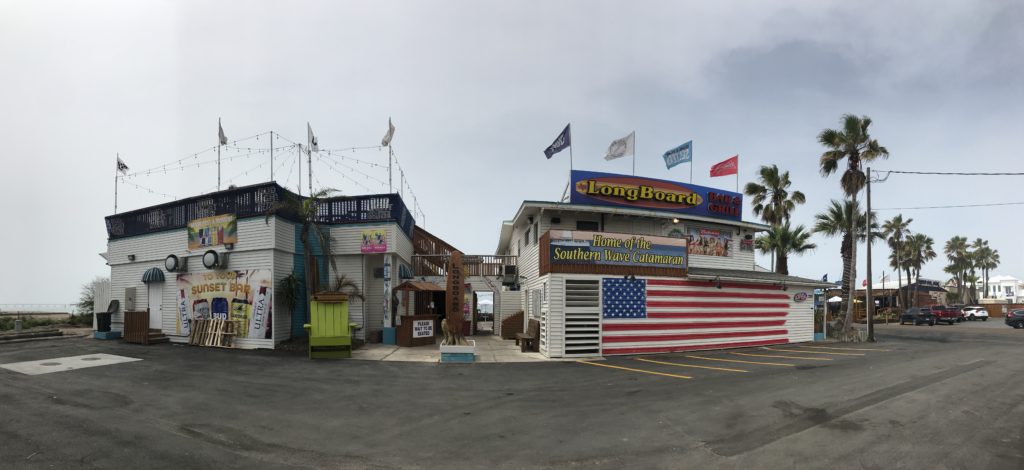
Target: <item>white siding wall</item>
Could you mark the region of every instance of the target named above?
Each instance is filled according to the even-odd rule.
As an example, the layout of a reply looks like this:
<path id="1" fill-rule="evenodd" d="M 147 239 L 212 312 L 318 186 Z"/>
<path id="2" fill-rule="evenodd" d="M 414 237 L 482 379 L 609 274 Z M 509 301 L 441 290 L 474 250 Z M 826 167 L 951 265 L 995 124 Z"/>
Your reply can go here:
<path id="1" fill-rule="evenodd" d="M 131 287 L 136 289 L 135 310 L 147 309 L 149 299 L 146 285 L 141 282 L 142 274 L 151 267 L 162 269 L 167 255 L 174 254 L 183 260 L 188 258 L 188 272 L 195 273 L 207 272 L 201 261 L 201 254 L 207 250 L 192 252 L 187 251 L 187 234 L 184 228 L 164 232 L 108 241 L 108 262 L 111 267 L 111 298 L 121 301 L 122 312 L 113 317 L 113 330 L 123 332 L 123 311 L 125 307 L 125 289 Z M 228 270 L 275 269 L 274 260 L 275 235 L 282 229 L 277 226 L 279 220 L 275 218 L 266 223 L 263 218 L 251 218 L 238 221 L 238 242 L 228 256 Z M 176 273 L 165 272 L 165 282 L 162 291 L 162 330 L 174 342 L 184 342 L 188 338 L 176 335 Z M 240 339 L 237 344 L 241 348 L 273 347 L 273 340 L 252 340 Z M 275 301 L 274 324 L 279 326 L 291 320 L 286 315 L 283 319 Z M 128 261 L 128 255 L 135 255 L 135 261 Z M 215 247 L 218 252 L 227 252 L 221 247 Z M 279 341 L 285 338 L 274 336 Z M 275 335 L 279 329 L 275 325 Z"/>
<path id="2" fill-rule="evenodd" d="M 790 309 L 787 316 L 786 327 L 788 330 L 788 339 L 790 343 L 808 342 L 813 341 L 814 332 L 813 293 L 813 288 L 807 287 L 790 287 L 785 291 L 789 296 Z M 807 300 L 801 302 L 797 302 L 793 300 L 794 295 L 799 292 L 803 292 L 808 294 Z"/>

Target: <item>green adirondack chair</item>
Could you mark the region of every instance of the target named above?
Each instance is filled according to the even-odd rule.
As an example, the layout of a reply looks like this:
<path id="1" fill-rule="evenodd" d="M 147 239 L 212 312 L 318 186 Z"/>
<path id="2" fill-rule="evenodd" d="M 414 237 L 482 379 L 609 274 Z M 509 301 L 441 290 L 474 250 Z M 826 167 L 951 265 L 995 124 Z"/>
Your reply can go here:
<path id="1" fill-rule="evenodd" d="M 339 357 L 350 358 L 352 353 L 352 331 L 357 328 L 359 324 L 349 322 L 349 308 L 347 296 L 336 294 L 315 294 L 310 305 L 310 323 L 304 324 L 304 328 L 308 331 L 309 341 L 309 358 L 335 358 Z"/>

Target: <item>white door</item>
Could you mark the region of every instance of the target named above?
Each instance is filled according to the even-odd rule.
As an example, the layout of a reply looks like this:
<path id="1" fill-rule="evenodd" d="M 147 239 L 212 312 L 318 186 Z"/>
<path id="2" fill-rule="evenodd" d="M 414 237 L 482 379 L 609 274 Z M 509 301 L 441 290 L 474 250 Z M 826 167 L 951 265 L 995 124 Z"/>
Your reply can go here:
<path id="1" fill-rule="evenodd" d="M 162 329 L 162 315 L 161 311 L 162 297 L 162 284 L 156 283 L 149 283 L 148 286 L 149 323 L 149 328 L 154 329 Z"/>

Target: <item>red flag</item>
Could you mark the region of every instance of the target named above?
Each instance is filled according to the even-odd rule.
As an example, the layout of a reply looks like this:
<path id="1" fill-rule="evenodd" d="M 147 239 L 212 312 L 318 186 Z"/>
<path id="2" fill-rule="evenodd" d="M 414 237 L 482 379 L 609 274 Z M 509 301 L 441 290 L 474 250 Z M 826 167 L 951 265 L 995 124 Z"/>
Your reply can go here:
<path id="1" fill-rule="evenodd" d="M 734 156 L 729 158 L 712 166 L 710 172 L 710 176 L 714 177 L 738 174 L 738 155 Z"/>

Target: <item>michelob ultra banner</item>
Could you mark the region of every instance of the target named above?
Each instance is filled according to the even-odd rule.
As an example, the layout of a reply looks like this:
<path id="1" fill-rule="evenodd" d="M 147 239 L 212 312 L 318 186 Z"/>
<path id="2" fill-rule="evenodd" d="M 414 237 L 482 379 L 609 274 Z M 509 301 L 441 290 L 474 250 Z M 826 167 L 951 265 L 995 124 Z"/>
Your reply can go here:
<path id="1" fill-rule="evenodd" d="M 178 274 L 176 282 L 176 334 L 186 336 L 190 333 L 192 321 L 199 319 L 235 320 L 239 321 L 238 338 L 262 339 L 272 339 L 272 315 L 273 293 L 272 271 L 267 269 L 256 269 L 243 271 L 222 271 L 199 273 L 186 273 Z"/>

